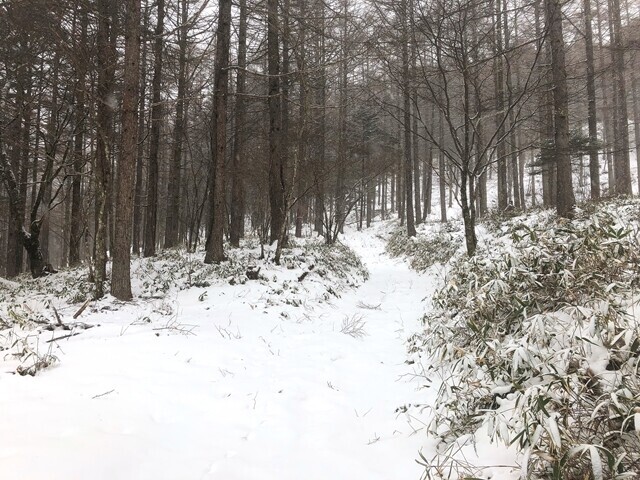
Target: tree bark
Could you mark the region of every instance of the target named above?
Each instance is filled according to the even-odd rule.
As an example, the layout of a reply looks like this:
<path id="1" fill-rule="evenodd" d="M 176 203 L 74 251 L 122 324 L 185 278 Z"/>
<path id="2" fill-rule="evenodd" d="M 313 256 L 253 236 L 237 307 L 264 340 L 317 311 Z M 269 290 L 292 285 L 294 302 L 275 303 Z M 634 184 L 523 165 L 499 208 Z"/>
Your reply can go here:
<path id="1" fill-rule="evenodd" d="M 213 135 L 215 135 L 215 148 L 212 166 L 215 170 L 214 175 L 213 195 L 212 202 L 213 207 L 212 224 L 206 246 L 205 263 L 218 263 L 226 260 L 223 247 L 226 212 L 225 211 L 225 179 L 227 108 L 229 55 L 230 51 L 231 9 L 231 0 L 219 0 L 219 16 L 216 37 L 216 61 L 214 75 L 214 108 Z"/>
<path id="2" fill-rule="evenodd" d="M 135 255 L 140 255 L 144 236 L 143 229 L 144 225 L 143 216 L 143 204 L 145 196 L 143 192 L 144 179 L 143 179 L 145 155 L 146 120 L 145 116 L 147 81 L 147 43 L 146 32 L 148 31 L 149 17 L 149 8 L 148 4 L 149 0 L 144 0 L 143 19 L 143 26 L 142 47 L 140 71 L 140 95 L 138 125 L 138 138 L 140 139 L 137 150 L 136 171 L 134 194 L 133 230 L 132 243 L 132 250 Z"/>
<path id="3" fill-rule="evenodd" d="M 611 29 L 611 49 L 614 83 L 613 87 L 615 92 L 614 99 L 615 104 L 614 111 L 614 162 L 615 194 L 620 195 L 632 195 L 629 150 L 629 143 L 628 120 L 623 37 L 619 0 L 609 0 L 609 14 Z"/>
<path id="4" fill-rule="evenodd" d="M 280 62 L 279 37 L 278 0 L 267 0 L 267 56 L 269 80 L 268 85 L 269 135 L 269 181 L 270 219 L 270 242 L 277 240 L 280 231 L 285 220 L 286 212 L 284 211 L 285 195 L 286 190 L 284 156 L 282 149 L 282 100 L 280 84 Z"/>
<path id="5" fill-rule="evenodd" d="M 598 134 L 596 104 L 595 75 L 592 26 L 591 4 L 591 0 L 583 0 L 583 6 L 585 21 L 586 76 L 587 86 L 588 112 L 589 148 L 589 166 L 590 188 L 590 196 L 592 200 L 597 200 L 600 196 L 599 162 L 598 153 Z"/>
<path id="6" fill-rule="evenodd" d="M 558 0 L 545 0 L 546 7 L 549 39 L 551 48 L 552 60 L 551 64 L 554 87 L 553 91 L 555 135 L 554 155 L 557 165 L 557 209 L 558 215 L 567 218 L 572 218 L 575 201 L 573 190 L 569 143 L 568 100 L 567 77 L 565 59 L 565 48 L 563 34 L 561 5 Z"/>
<path id="7" fill-rule="evenodd" d="M 117 53 L 116 46 L 115 6 L 113 0 L 99 0 L 98 4 L 97 61 L 98 72 L 96 125 L 97 135 L 96 143 L 95 202 L 96 211 L 95 216 L 96 225 L 94 239 L 94 277 L 95 287 L 94 294 L 96 298 L 101 298 L 104 294 L 104 283 L 106 279 L 107 247 L 107 225 L 109 216 L 108 201 L 111 184 L 111 166 L 110 161 L 112 138 L 112 126 L 113 110 L 115 102 L 114 90 L 114 83 Z"/>
<path id="8" fill-rule="evenodd" d="M 409 39 L 407 0 L 401 0 L 400 5 L 401 10 L 403 34 L 402 45 L 403 100 L 404 106 L 404 165 L 403 165 L 405 184 L 406 222 L 408 236 L 412 237 L 416 235 L 414 211 L 413 184 L 413 166 L 411 120 L 411 93 L 412 83 L 410 73 L 410 68 L 409 49 L 408 45 Z"/>
<path id="9" fill-rule="evenodd" d="M 246 104 L 244 95 L 246 94 L 246 72 L 245 74 L 247 51 L 247 9 L 246 0 L 240 0 L 240 10 L 238 38 L 238 64 L 236 94 L 236 123 L 234 135 L 234 143 L 230 216 L 230 244 L 234 247 L 239 247 L 240 240 L 244 235 L 245 200 L 244 177 L 245 148 L 246 112 Z"/>
<path id="10" fill-rule="evenodd" d="M 498 208 L 501 212 L 506 209 L 508 205 L 507 171 L 506 154 L 506 144 L 504 139 L 504 62 L 502 16 L 501 0 L 495 0 L 495 6 L 496 12 L 495 23 L 496 53 L 494 65 L 494 74 L 495 94 L 496 120 L 497 136 L 496 134 L 497 147 L 496 151 L 497 155 L 498 197 Z"/>
<path id="11" fill-rule="evenodd" d="M 119 300 L 127 301 L 132 299 L 130 270 L 133 209 L 134 180 L 137 151 L 137 125 L 139 86 L 140 36 L 141 5 L 139 0 L 126 0 L 126 19 L 124 57 L 124 79 L 123 92 L 121 153 L 118 168 L 118 185 L 116 199 L 115 219 L 117 227 L 114 232 L 113 257 L 111 288 L 111 294 Z"/>
<path id="12" fill-rule="evenodd" d="M 160 139 L 163 111 L 161 97 L 163 53 L 163 43 L 165 9 L 164 0 L 157 0 L 157 21 L 154 34 L 154 69 L 152 83 L 151 128 L 148 165 L 146 211 L 145 218 L 143 255 L 147 257 L 156 256 L 156 242 L 158 199 L 159 153 Z"/>
<path id="13" fill-rule="evenodd" d="M 187 53 L 189 24 L 188 19 L 188 0 L 180 0 L 180 26 L 178 31 L 179 39 L 179 51 L 178 80 L 176 104 L 176 111 L 174 129 L 172 158 L 170 163 L 169 172 L 170 181 L 168 182 L 165 236 L 165 248 L 172 248 L 178 245 L 180 234 L 180 206 L 182 177 L 183 147 L 185 132 L 187 81 Z"/>
<path id="14" fill-rule="evenodd" d="M 84 6 L 80 6 L 80 34 L 75 46 L 77 50 L 79 60 L 76 70 L 75 101 L 76 105 L 75 114 L 75 130 L 73 160 L 73 172 L 71 202 L 69 249 L 68 263 L 72 268 L 80 263 L 80 250 L 83 234 L 83 211 L 81 187 L 83 171 L 85 163 L 84 153 L 86 108 L 85 107 L 86 71 L 86 63 L 88 59 L 86 53 L 88 19 L 87 12 Z"/>

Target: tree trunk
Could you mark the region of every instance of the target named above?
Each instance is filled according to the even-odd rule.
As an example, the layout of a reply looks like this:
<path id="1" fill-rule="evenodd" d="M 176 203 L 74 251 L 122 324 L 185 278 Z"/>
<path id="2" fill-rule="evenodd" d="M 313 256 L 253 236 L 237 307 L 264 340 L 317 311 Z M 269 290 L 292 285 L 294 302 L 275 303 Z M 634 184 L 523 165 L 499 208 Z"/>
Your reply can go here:
<path id="1" fill-rule="evenodd" d="M 551 47 L 552 61 L 551 66 L 554 86 L 553 90 L 555 135 L 554 155 L 557 165 L 557 211 L 559 216 L 570 218 L 573 214 L 573 208 L 575 204 L 572 182 L 572 176 L 569 145 L 568 100 L 567 78 L 565 62 L 565 48 L 563 35 L 562 16 L 559 0 L 545 0 L 547 16 L 549 39 Z"/>
<path id="2" fill-rule="evenodd" d="M 114 232 L 113 257 L 111 288 L 111 294 L 119 300 L 126 301 L 132 299 L 130 271 L 134 181 L 137 151 L 137 125 L 139 86 L 140 36 L 140 0 L 126 0 L 126 19 L 124 57 L 124 80 L 123 89 L 121 153 L 118 168 L 118 185 L 116 200 L 115 220 L 118 227 Z"/>
<path id="3" fill-rule="evenodd" d="M 496 139 L 497 143 L 497 164 L 498 186 L 498 208 L 501 212 L 506 209 L 508 204 L 507 166 L 506 159 L 506 145 L 504 139 L 504 72 L 502 20 L 501 0 L 496 0 L 495 4 L 496 12 L 496 30 L 495 34 L 496 42 L 496 53 L 494 65 L 495 98 L 496 116 L 495 120 L 497 131 Z"/>
<path id="4" fill-rule="evenodd" d="M 515 112 L 512 109 L 509 114 L 509 152 L 511 172 L 511 181 L 513 196 L 513 204 L 515 208 L 519 210 L 524 207 L 523 200 L 520 196 L 520 178 L 519 157 L 517 137 L 517 132 L 518 128 L 516 124 Z M 519 62 L 508 59 L 508 63 L 515 66 L 506 69 L 507 101 L 507 105 L 513 105 L 513 100 L 514 84 L 512 72 L 513 68 L 517 68 Z M 511 35 L 510 26 L 508 22 L 508 9 L 507 0 L 503 0 L 503 15 L 504 21 L 503 25 L 504 39 L 504 47 L 507 52 L 511 52 Z M 517 36 L 517 25 L 514 20 L 513 30 Z"/>
<path id="5" fill-rule="evenodd" d="M 404 126 L 404 167 L 407 234 L 410 238 L 416 235 L 414 211 L 413 184 L 413 157 L 412 153 L 411 110 L 411 95 L 412 83 L 410 75 L 410 68 L 409 49 L 408 45 L 409 39 L 409 34 L 407 4 L 407 0 L 401 0 L 400 6 L 401 10 L 403 31 L 402 52 L 403 76 Z"/>
<path id="6" fill-rule="evenodd" d="M 318 49 L 319 53 L 317 61 L 318 75 L 316 91 L 317 97 L 316 102 L 318 106 L 318 121 L 316 147 L 316 161 L 313 162 L 314 166 L 315 200 L 314 204 L 315 216 L 314 221 L 316 233 L 325 234 L 324 227 L 325 199 L 325 147 L 326 125 L 326 82 L 325 47 L 325 39 L 324 2 L 318 2 L 319 30 L 320 35 Z"/>
<path id="7" fill-rule="evenodd" d="M 246 0 L 240 0 L 240 9 L 238 43 L 238 63 L 236 95 L 236 123 L 234 137 L 234 148 L 232 169 L 232 183 L 230 212 L 231 216 L 230 225 L 230 242 L 232 246 L 239 247 L 240 238 L 244 237 L 244 219 L 245 215 L 244 196 L 244 165 L 245 155 L 244 151 L 246 122 L 246 109 L 244 96 L 246 92 L 246 75 L 245 71 L 247 50 L 247 11 Z"/>
<path id="8" fill-rule="evenodd" d="M 299 72 L 299 125 L 297 135 L 298 142 L 297 149 L 297 168 L 302 173 L 298 175 L 297 188 L 297 199 L 295 219 L 295 236 L 299 238 L 302 237 L 302 226 L 305 215 L 308 209 L 306 192 L 307 178 L 305 174 L 307 163 L 308 121 L 308 79 L 306 74 L 304 73 L 307 67 L 306 62 L 306 27 L 305 23 L 306 11 L 306 0 L 300 0 L 300 16 L 301 20 L 299 28 L 299 36 L 298 47 L 299 51 L 297 67 Z"/>
<path id="9" fill-rule="evenodd" d="M 598 42 L 599 58 L 598 58 L 600 74 L 600 86 L 603 102 L 602 109 L 602 113 L 604 153 L 606 158 L 608 177 L 608 192 L 611 196 L 615 189 L 614 168 L 611 144 L 613 136 L 613 125 L 610 102 L 609 98 L 610 94 L 607 90 L 607 77 L 611 69 L 606 66 L 604 55 L 605 50 L 603 37 L 602 18 L 600 8 L 600 2 L 595 2 L 598 32 Z"/>
<path id="10" fill-rule="evenodd" d="M 155 256 L 156 251 L 156 241 L 158 197 L 159 155 L 160 137 L 163 111 L 161 98 L 163 51 L 164 20 L 165 10 L 164 0 L 157 0 L 157 21 L 154 34 L 154 69 L 152 83 L 151 128 L 148 165 L 146 210 L 145 219 L 143 253 L 145 257 Z"/>
<path id="11" fill-rule="evenodd" d="M 629 138 L 625 71 L 623 38 L 619 0 L 609 0 L 609 14 L 611 29 L 611 49 L 614 83 L 613 87 L 615 92 L 614 99 L 614 162 L 615 194 L 620 195 L 632 195 L 629 150 Z"/>
<path id="12" fill-rule="evenodd" d="M 465 234 L 465 240 L 467 255 L 470 257 L 474 255 L 477 247 L 477 239 L 475 231 L 475 215 L 470 204 L 473 199 L 468 196 L 467 187 L 467 183 L 470 173 L 463 168 L 461 173 L 460 186 L 460 198 Z"/>
<path id="13" fill-rule="evenodd" d="M 181 13 L 180 18 L 179 39 L 178 82 L 176 104 L 176 114 L 175 119 L 172 157 L 169 168 L 169 175 L 170 181 L 168 182 L 166 222 L 165 233 L 165 248 L 172 248 L 178 245 L 180 226 L 180 206 L 182 175 L 183 145 L 185 134 L 186 103 L 185 99 L 187 92 L 187 46 L 189 26 L 188 17 L 188 0 L 180 0 Z"/>
<path id="14" fill-rule="evenodd" d="M 212 202 L 213 207 L 212 224 L 206 246 L 205 263 L 218 263 L 226 260 L 223 247 L 226 212 L 225 211 L 225 177 L 227 116 L 228 76 L 230 45 L 231 13 L 231 0 L 219 0 L 219 16 L 216 37 L 216 57 L 214 76 L 214 120 L 212 126 L 216 141 L 212 165 L 215 170 L 214 175 L 213 197 Z"/>
<path id="15" fill-rule="evenodd" d="M 284 210 L 285 194 L 286 190 L 284 156 L 282 150 L 282 101 L 280 85 L 279 21 L 278 16 L 278 0 L 267 0 L 267 56 L 269 80 L 268 84 L 269 128 L 269 194 L 271 219 L 270 224 L 270 242 L 273 243 L 277 238 L 284 222 L 286 214 Z"/>
<path id="16" fill-rule="evenodd" d="M 446 224 L 447 220 L 446 189 L 446 171 L 445 156 L 441 149 L 439 149 L 439 168 L 438 172 L 439 178 L 439 190 L 440 204 L 441 222 Z M 439 117 L 439 144 L 443 146 L 444 140 L 443 119 Z"/>
<path id="17" fill-rule="evenodd" d="M 598 153 L 598 134 L 596 104 L 595 76 L 592 25 L 591 25 L 592 20 L 590 0 L 583 0 L 583 5 L 585 20 L 585 38 L 586 60 L 586 74 L 587 88 L 588 110 L 589 150 L 589 166 L 590 188 L 590 195 L 592 200 L 597 200 L 600 196 L 599 162 Z"/>
<path id="18" fill-rule="evenodd" d="M 79 6 L 80 10 L 80 36 L 75 46 L 80 55 L 76 71 L 77 75 L 75 93 L 74 91 L 76 105 L 74 126 L 75 130 L 73 160 L 73 172 L 71 202 L 69 249 L 68 263 L 71 268 L 80 264 L 80 250 L 83 234 L 83 210 L 81 190 L 82 182 L 82 176 L 85 162 L 84 153 L 84 142 L 86 109 L 85 108 L 86 66 L 87 57 L 85 47 L 87 40 L 88 17 L 86 10 L 83 6 Z"/>
<path id="19" fill-rule="evenodd" d="M 346 166 L 348 161 L 347 156 L 347 96 L 348 62 L 347 34 L 348 22 L 348 0 L 343 0 L 343 7 L 341 33 L 341 55 L 339 63 L 339 94 L 338 119 L 337 170 L 335 192 L 335 221 L 340 227 L 339 231 L 342 233 L 345 220 L 346 210 L 346 197 L 345 184 Z"/>
<path id="20" fill-rule="evenodd" d="M 637 50 L 631 50 L 631 58 L 629 72 L 631 83 L 633 123 L 634 127 L 634 138 L 636 158 L 636 162 L 638 181 L 639 193 L 640 195 L 640 102 L 638 98 L 638 88 L 639 88 L 636 70 L 637 64 Z M 631 18 L 629 8 L 629 1 L 625 0 L 625 6 L 627 25 L 631 25 Z"/>
<path id="21" fill-rule="evenodd" d="M 146 126 L 145 110 L 146 104 L 147 68 L 147 43 L 146 32 L 148 31 L 149 17 L 149 13 L 148 0 L 145 0 L 143 15 L 143 28 L 142 47 L 140 72 L 140 95 L 138 125 L 138 136 L 139 140 L 137 149 L 136 170 L 134 194 L 133 230 L 132 243 L 132 250 L 135 255 L 140 255 L 143 241 L 143 200 L 144 202 L 143 187 L 144 182 L 143 175 L 145 148 L 144 138 L 147 136 L 145 130 Z"/>
<path id="22" fill-rule="evenodd" d="M 29 233 L 23 227 L 24 215 L 20 205 L 20 193 L 15 176 L 4 152 L 4 146 L 0 137 L 0 181 L 5 185 L 9 198 L 9 207 L 11 219 L 10 229 L 16 232 L 21 245 L 27 251 L 31 273 L 33 278 L 37 278 L 45 274 L 45 262 L 39 245 L 40 223 L 37 221 L 31 222 Z M 33 207 L 37 210 L 38 206 L 37 202 Z"/>
<path id="23" fill-rule="evenodd" d="M 96 128 L 97 132 L 95 186 L 96 199 L 95 204 L 96 209 L 95 218 L 96 223 L 94 239 L 94 275 L 95 289 L 94 293 L 96 298 L 101 298 L 104 293 L 104 284 L 106 280 L 108 203 L 109 191 L 111 187 L 111 166 L 110 161 L 112 138 L 112 123 L 114 99 L 114 81 L 117 55 L 116 46 L 115 6 L 113 0 L 98 0 L 99 17 L 97 36 L 97 63 L 98 71 Z"/>

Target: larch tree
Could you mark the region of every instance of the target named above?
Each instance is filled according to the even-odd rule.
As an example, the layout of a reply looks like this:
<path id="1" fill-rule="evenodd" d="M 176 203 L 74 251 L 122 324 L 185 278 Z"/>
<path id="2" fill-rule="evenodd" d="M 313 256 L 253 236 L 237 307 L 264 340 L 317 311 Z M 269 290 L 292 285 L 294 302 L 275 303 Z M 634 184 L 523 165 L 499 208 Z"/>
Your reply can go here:
<path id="1" fill-rule="evenodd" d="M 223 246 L 226 220 L 225 201 L 225 168 L 227 145 L 227 109 L 230 43 L 231 19 L 231 0 L 219 0 L 219 9 L 218 24 L 216 36 L 216 50 L 214 80 L 214 106 L 213 111 L 212 134 L 215 138 L 211 165 L 214 170 L 213 179 L 212 201 L 211 224 L 209 236 L 206 243 L 205 263 L 218 263 L 226 259 Z"/>
<path id="2" fill-rule="evenodd" d="M 183 147 L 186 135 L 187 77 L 187 54 L 189 27 L 189 9 L 188 0 L 179 0 L 178 31 L 178 74 L 173 137 L 173 146 L 171 159 L 169 167 L 169 176 L 170 180 L 167 184 L 167 206 L 164 244 L 165 248 L 173 248 L 179 244 L 181 189 L 182 185 Z"/>
<path id="3" fill-rule="evenodd" d="M 244 178 L 246 174 L 244 165 L 245 161 L 247 120 L 246 95 L 247 34 L 247 0 L 240 0 L 239 9 L 238 48 L 238 66 L 236 80 L 236 89 L 234 147 L 232 165 L 230 219 L 230 244 L 235 247 L 239 247 L 240 240 L 244 235 L 245 199 Z"/>
<path id="4" fill-rule="evenodd" d="M 593 200 L 600 198 L 599 157 L 597 114 L 595 77 L 595 69 L 593 45 L 592 20 L 591 7 L 591 0 L 583 0 L 583 7 L 585 26 L 585 49 L 588 114 L 589 150 L 589 163 L 590 195 Z"/>
<path id="5" fill-rule="evenodd" d="M 116 197 L 115 212 L 116 229 L 114 233 L 113 258 L 111 286 L 111 294 L 118 299 L 126 301 L 132 299 L 131 280 L 130 271 L 135 169 L 137 156 L 139 79 L 141 7 L 140 0 L 126 0 L 126 12 L 124 62 L 124 74 L 122 114 L 121 149 L 117 172 L 118 185 Z"/>
<path id="6" fill-rule="evenodd" d="M 109 192 L 112 184 L 111 153 L 113 142 L 112 126 L 115 103 L 114 85 L 117 54 L 116 48 L 117 34 L 115 6 L 113 0 L 99 0 L 97 4 L 98 14 L 98 21 L 96 46 L 97 51 L 96 124 L 96 152 L 94 180 L 95 190 L 94 263 L 93 269 L 94 281 L 94 294 L 96 298 L 101 298 L 104 294 L 104 283 L 106 279 L 108 221 L 109 217 L 108 204 Z"/>
<path id="7" fill-rule="evenodd" d="M 572 217 L 575 204 L 575 199 L 573 189 L 570 150 L 570 138 L 568 114 L 568 95 L 567 80 L 561 6 L 559 0 L 545 0 L 548 37 L 551 49 L 551 64 L 553 83 L 553 115 L 555 133 L 553 151 L 557 168 L 557 211 L 559 216 L 568 218 Z"/>
<path id="8" fill-rule="evenodd" d="M 144 226 L 144 240 L 143 253 L 145 257 L 155 256 L 156 251 L 156 237 L 158 214 L 158 185 L 161 129 L 163 118 L 163 105 L 161 96 L 163 59 L 164 55 L 163 48 L 164 43 L 163 38 L 164 32 L 165 0 L 157 0 L 156 24 L 154 34 L 154 63 L 152 85 L 151 124 L 151 130 L 148 165 L 146 206 L 146 212 Z"/>

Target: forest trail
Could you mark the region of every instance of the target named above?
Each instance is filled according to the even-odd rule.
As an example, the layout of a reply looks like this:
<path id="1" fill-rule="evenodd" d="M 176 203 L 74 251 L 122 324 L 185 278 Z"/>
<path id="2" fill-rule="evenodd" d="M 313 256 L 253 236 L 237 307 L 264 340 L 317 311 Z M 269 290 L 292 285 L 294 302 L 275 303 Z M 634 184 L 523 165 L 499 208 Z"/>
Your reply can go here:
<path id="1" fill-rule="evenodd" d="M 432 278 L 412 272 L 404 262 L 387 257 L 383 241 L 370 232 L 347 234 L 346 242 L 362 257 L 371 276 L 360 288 L 344 292 L 330 304 L 255 308 L 256 294 L 249 285 L 208 289 L 205 300 L 197 288 L 180 292 L 171 301 L 176 311 L 171 329 L 146 324 L 138 304 L 102 314 L 101 325 L 61 345 L 61 364 L 34 378 L 0 375 L 0 479 L 95 480 L 185 480 L 208 479 L 237 480 L 418 480 L 422 470 L 415 460 L 427 440 L 420 421 L 396 410 L 406 404 L 428 402 L 429 390 L 418 390 L 426 381 L 413 375 L 412 365 L 406 364 L 405 339 L 419 328 L 425 298 L 433 291 Z M 360 320 L 365 335 L 356 337 L 341 333 L 344 319 Z"/>

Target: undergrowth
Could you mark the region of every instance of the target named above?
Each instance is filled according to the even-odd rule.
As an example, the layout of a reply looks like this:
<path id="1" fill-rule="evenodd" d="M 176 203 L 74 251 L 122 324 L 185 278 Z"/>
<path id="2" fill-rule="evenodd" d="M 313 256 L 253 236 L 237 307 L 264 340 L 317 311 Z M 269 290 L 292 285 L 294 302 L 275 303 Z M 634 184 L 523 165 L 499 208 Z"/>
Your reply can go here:
<path id="1" fill-rule="evenodd" d="M 444 264 L 450 261 L 454 255 L 464 243 L 464 236 L 461 222 L 451 222 L 433 224 L 432 228 L 413 237 L 408 237 L 405 228 L 399 228 L 392 232 L 386 247 L 387 252 L 393 257 L 404 257 L 409 261 L 411 268 L 422 273 L 434 264 Z"/>
<path id="2" fill-rule="evenodd" d="M 496 238 L 471 258 L 461 257 L 453 262 L 445 285 L 434 295 L 434 309 L 424 317 L 424 333 L 411 338 L 410 350 L 428 353 L 434 374 L 441 382 L 429 431 L 442 440 L 438 459 L 425 460 L 427 478 L 440 478 L 433 467 L 445 458 L 454 463 L 456 450 L 481 430 L 487 432 L 492 440 L 519 448 L 523 478 L 580 479 L 626 479 L 640 472 L 640 381 L 638 377 L 640 350 L 640 331 L 636 308 L 640 254 L 637 201 L 590 207 L 571 222 L 543 215 L 512 219 L 492 230 Z"/>

